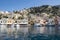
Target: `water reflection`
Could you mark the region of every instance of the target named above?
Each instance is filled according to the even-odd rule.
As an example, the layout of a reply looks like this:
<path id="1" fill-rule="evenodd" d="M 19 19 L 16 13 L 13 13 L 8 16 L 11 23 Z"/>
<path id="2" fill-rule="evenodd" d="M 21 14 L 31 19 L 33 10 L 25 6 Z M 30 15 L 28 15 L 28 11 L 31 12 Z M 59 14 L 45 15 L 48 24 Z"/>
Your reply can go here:
<path id="1" fill-rule="evenodd" d="M 1 25 L 0 28 L 0 39 L 3 40 L 34 40 L 32 39 L 37 40 L 41 40 L 39 39 L 43 40 L 46 39 L 46 40 L 50 39 L 48 40 L 52 39 L 51 40 L 53 39 L 54 40 L 56 34 L 56 30 L 55 26 L 37 26 L 31 25 L 33 26 L 25 25 L 13 25 L 15 24 L 7 26 L 5 25 Z M 60 27 L 58 27 L 59 31 L 58 29 L 58 33 L 60 36 Z M 58 37 L 58 39 L 59 39 L 59 38 Z"/>

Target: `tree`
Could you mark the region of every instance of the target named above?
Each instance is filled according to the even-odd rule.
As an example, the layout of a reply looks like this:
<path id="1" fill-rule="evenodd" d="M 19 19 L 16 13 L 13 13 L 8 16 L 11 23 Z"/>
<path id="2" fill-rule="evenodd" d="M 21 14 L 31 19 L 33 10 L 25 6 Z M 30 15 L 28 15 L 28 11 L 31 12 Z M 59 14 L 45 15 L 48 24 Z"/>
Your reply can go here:
<path id="1" fill-rule="evenodd" d="M 8 16 L 3 16 L 3 18 L 8 18 Z"/>
<path id="2" fill-rule="evenodd" d="M 23 19 L 23 17 L 18 17 L 18 19 Z"/>
<path id="3" fill-rule="evenodd" d="M 15 14 L 20 12 L 18 11 L 13 11 Z"/>
<path id="4" fill-rule="evenodd" d="M 0 14 L 0 20 L 2 18 L 2 14 Z"/>

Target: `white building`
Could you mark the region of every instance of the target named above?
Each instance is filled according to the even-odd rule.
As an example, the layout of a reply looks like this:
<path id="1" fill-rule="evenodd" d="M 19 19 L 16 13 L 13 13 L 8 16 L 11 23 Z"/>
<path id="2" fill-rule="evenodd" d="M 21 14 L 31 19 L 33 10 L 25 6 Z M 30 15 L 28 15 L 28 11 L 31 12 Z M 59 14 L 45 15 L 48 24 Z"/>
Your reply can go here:
<path id="1" fill-rule="evenodd" d="M 5 18 L 1 18 L 3 19 L 0 19 L 0 24 L 6 24 L 7 20 Z"/>

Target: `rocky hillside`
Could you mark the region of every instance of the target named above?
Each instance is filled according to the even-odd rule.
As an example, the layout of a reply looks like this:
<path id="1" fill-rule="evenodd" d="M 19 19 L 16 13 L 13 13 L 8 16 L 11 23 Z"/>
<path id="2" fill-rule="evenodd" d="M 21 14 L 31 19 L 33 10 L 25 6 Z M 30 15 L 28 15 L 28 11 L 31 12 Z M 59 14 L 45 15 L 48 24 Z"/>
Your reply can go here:
<path id="1" fill-rule="evenodd" d="M 57 15 L 60 16 L 60 6 L 58 5 L 56 6 L 44 5 L 43 6 L 35 7 L 28 8 L 30 9 L 30 12 L 28 13 L 36 14 L 37 13 L 41 13 L 39 14 L 43 13 L 52 14 L 53 16 Z"/>

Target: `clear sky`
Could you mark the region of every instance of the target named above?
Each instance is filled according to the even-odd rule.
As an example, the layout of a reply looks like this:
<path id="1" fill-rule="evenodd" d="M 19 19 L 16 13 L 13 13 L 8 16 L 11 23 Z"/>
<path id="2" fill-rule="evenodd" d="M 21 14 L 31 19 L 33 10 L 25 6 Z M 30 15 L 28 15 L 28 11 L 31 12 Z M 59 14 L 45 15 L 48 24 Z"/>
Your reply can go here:
<path id="1" fill-rule="evenodd" d="M 60 5 L 60 0 L 0 0 L 0 10 L 3 11 L 11 11 L 16 10 L 20 10 L 24 8 L 27 8 L 36 6 L 47 5 Z"/>

